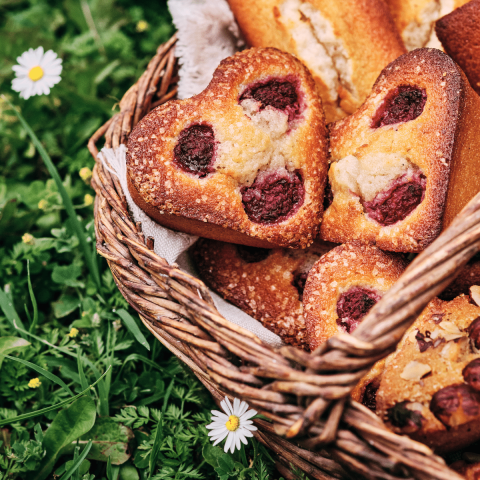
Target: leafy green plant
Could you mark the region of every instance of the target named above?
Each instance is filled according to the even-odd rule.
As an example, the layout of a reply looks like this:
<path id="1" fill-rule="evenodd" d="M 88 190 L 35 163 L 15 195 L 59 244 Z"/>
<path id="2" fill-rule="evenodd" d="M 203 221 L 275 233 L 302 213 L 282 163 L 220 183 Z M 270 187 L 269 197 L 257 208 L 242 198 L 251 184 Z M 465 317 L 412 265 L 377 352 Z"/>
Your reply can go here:
<path id="1" fill-rule="evenodd" d="M 17 0 L 0 3 L 0 39 L 2 58 L 0 68 L 0 280 L 0 480 L 49 478 L 54 474 L 62 480 L 118 479 L 123 480 L 209 478 L 272 478 L 273 461 L 257 441 L 232 457 L 233 467 L 220 447 L 211 446 L 206 428 L 214 402 L 198 380 L 146 330 L 118 290 L 106 262 L 96 254 L 92 202 L 94 193 L 88 183 L 94 163 L 85 146 L 88 139 L 118 108 L 118 101 L 144 70 L 159 44 L 167 40 L 174 31 L 165 2 L 114 0 Z M 63 61 L 62 81 L 48 95 L 22 100 L 11 89 L 12 67 L 23 52 L 41 45 L 56 52 Z M 211 452 L 224 460 L 213 464 L 208 459 Z"/>

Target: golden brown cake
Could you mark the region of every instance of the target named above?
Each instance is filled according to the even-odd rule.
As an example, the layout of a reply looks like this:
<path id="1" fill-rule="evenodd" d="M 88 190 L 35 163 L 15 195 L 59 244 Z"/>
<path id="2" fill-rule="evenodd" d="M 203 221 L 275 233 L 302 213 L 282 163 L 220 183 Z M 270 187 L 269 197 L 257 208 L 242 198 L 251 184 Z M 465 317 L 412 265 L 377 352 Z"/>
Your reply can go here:
<path id="1" fill-rule="evenodd" d="M 313 350 L 329 338 L 339 332 L 352 333 L 369 310 L 398 279 L 407 265 L 403 255 L 384 252 L 372 245 L 364 245 L 357 242 L 352 242 L 333 249 L 319 259 L 309 272 L 305 286 L 304 299 L 305 321 L 311 350 Z"/>
<path id="2" fill-rule="evenodd" d="M 480 438 L 480 308 L 467 296 L 463 295 L 449 302 L 433 299 L 405 335 L 399 344 L 395 353 L 388 357 L 376 397 L 377 412 L 395 432 L 406 434 L 428 445 L 440 453 L 460 449 Z"/>
<path id="3" fill-rule="evenodd" d="M 302 295 L 308 271 L 319 257 L 333 247 L 333 245 L 315 242 L 311 248 L 305 250 L 275 249 L 270 250 L 203 239 L 200 239 L 192 248 L 191 252 L 201 278 L 207 285 L 226 299 L 259 321 L 267 328 L 277 334 L 287 343 L 304 348 L 308 348 L 303 314 Z"/>
<path id="4" fill-rule="evenodd" d="M 435 27 L 436 33 L 445 50 L 463 70 L 475 91 L 480 95 L 480 0 L 472 0 L 463 6 L 438 20 Z"/>
<path id="5" fill-rule="evenodd" d="M 419 252 L 431 243 L 453 218 L 480 189 L 480 134 L 480 98 L 472 89 L 463 73 L 450 57 L 435 49 L 418 49 L 397 59 L 382 72 L 366 101 L 356 113 L 331 125 L 329 181 L 326 208 L 321 228 L 322 240 L 340 243 L 355 240 L 374 243 L 383 250 L 406 252 Z"/>
<path id="6" fill-rule="evenodd" d="M 222 61 L 208 87 L 201 93 L 189 99 L 171 101 L 155 109 L 143 118 L 130 134 L 127 145 L 127 177 L 129 190 L 136 204 L 161 225 L 199 236 L 260 247 L 276 246 L 302 248 L 310 245 L 317 234 L 322 215 L 322 203 L 327 164 L 326 157 L 326 132 L 321 104 L 312 78 L 307 69 L 293 56 L 274 48 L 246 50 Z"/>
<path id="7" fill-rule="evenodd" d="M 363 103 L 380 71 L 390 62 L 406 51 L 387 8 L 382 0 L 344 0 L 340 1 L 324 0 L 228 0 L 228 1 L 248 44 L 255 47 L 275 47 L 296 55 L 308 68 L 314 77 L 325 111 L 327 122 L 333 121 L 353 112 Z"/>
<path id="8" fill-rule="evenodd" d="M 441 45 L 435 34 L 434 27 L 436 20 L 443 16 L 448 14 L 468 1 L 469 0 L 386 0 L 398 29 L 406 46 L 409 51 L 417 48 L 428 47 L 441 49 Z"/>

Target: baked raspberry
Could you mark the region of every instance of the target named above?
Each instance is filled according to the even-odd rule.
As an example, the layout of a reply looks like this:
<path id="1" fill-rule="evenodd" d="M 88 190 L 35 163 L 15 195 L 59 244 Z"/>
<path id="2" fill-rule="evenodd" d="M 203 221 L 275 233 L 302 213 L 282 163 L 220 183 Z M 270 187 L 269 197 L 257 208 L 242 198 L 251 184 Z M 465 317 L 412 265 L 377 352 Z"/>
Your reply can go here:
<path id="1" fill-rule="evenodd" d="M 380 295 L 373 290 L 362 287 L 352 287 L 347 292 L 342 293 L 337 303 L 337 316 L 338 314 L 337 324 L 343 328 L 348 333 L 352 333 L 357 327 L 362 319 L 369 311 L 380 299 Z"/>
<path id="2" fill-rule="evenodd" d="M 268 249 L 242 245 L 237 245 L 237 250 L 239 257 L 247 263 L 256 263 L 264 260 L 270 255 L 270 250 Z"/>
<path id="3" fill-rule="evenodd" d="M 378 128 L 387 125 L 399 123 L 404 123 L 415 119 L 422 114 L 427 98 L 426 91 L 417 87 L 404 85 L 396 88 L 387 94 L 387 95 L 374 116 L 372 123 L 372 128 Z"/>
<path id="4" fill-rule="evenodd" d="M 266 224 L 278 223 L 285 220 L 296 212 L 303 203 L 305 192 L 303 182 L 298 172 L 292 173 L 282 170 L 268 173 L 264 172 L 257 176 L 254 182 L 250 187 L 241 187 L 242 203 L 248 217 L 252 222 Z"/>
<path id="5" fill-rule="evenodd" d="M 201 178 L 214 171 L 212 166 L 215 152 L 215 137 L 212 127 L 208 125 L 199 124 L 189 126 L 180 132 L 179 139 L 177 144 L 174 149 L 174 157 L 176 164 L 185 171 L 193 174 Z"/>
<path id="6" fill-rule="evenodd" d="M 369 217 L 373 219 L 383 226 L 387 226 L 392 225 L 404 219 L 423 201 L 426 187 L 426 177 L 418 171 L 412 177 L 406 174 L 394 180 L 388 189 L 382 192 L 378 193 L 372 201 L 363 203 L 365 210 Z"/>
<path id="7" fill-rule="evenodd" d="M 296 84 L 293 80 L 283 79 L 273 79 L 256 83 L 247 87 L 239 99 L 240 104 L 244 99 L 253 99 L 261 103 L 260 110 L 262 110 L 268 106 L 284 111 L 288 114 L 290 122 L 299 113 L 300 107 Z"/>

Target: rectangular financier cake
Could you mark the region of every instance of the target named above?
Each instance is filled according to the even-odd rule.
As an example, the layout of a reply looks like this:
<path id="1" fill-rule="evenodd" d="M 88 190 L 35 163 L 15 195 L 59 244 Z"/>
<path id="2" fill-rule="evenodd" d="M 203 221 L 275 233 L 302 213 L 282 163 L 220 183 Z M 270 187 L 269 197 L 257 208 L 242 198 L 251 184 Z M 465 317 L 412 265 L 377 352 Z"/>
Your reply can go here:
<path id="1" fill-rule="evenodd" d="M 436 22 L 435 28 L 437 35 L 443 46 L 447 54 L 452 57 L 465 73 L 471 84 L 478 94 L 480 94 L 480 0 L 473 0 L 462 7 L 443 17 Z"/>
<path id="2" fill-rule="evenodd" d="M 227 0 L 249 45 L 255 47 L 274 47 L 293 54 L 306 65 L 314 77 L 324 108 L 327 122 L 333 121 L 353 112 L 363 103 L 380 71 L 389 63 L 406 51 L 387 7 L 382 0 L 260 0 Z"/>
<path id="3" fill-rule="evenodd" d="M 435 49 L 418 49 L 400 57 L 383 70 L 364 105 L 354 114 L 331 125 L 329 182 L 325 213 L 321 228 L 321 239 L 341 243 L 353 240 L 376 243 L 380 249 L 403 252 L 419 252 L 429 245 L 474 195 L 480 191 L 480 98 L 472 89 L 463 73 L 450 57 Z"/>

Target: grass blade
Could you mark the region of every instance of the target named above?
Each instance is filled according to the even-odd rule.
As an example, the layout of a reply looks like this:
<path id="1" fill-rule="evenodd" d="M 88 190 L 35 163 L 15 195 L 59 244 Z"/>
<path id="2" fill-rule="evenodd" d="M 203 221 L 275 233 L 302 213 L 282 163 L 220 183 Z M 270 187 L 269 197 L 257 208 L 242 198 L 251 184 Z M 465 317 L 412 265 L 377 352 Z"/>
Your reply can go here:
<path id="1" fill-rule="evenodd" d="M 100 381 L 107 373 L 111 367 L 109 367 L 103 375 L 95 382 L 86 389 L 75 396 L 67 399 L 55 405 L 48 407 L 39 410 L 0 421 L 0 427 L 3 427 L 5 425 L 21 421 L 44 414 L 57 409 L 75 400 L 84 395 Z"/>
<path id="2" fill-rule="evenodd" d="M 156 461 L 163 438 L 163 421 L 170 394 L 173 388 L 174 382 L 173 378 L 167 389 L 165 396 L 160 419 L 158 423 L 154 441 L 149 461 L 149 468 L 150 476 L 152 476 L 155 468 Z"/>
<path id="3" fill-rule="evenodd" d="M 86 389 L 88 387 L 88 383 L 84 372 L 82 358 L 82 352 L 80 347 L 78 347 L 77 350 L 77 364 L 78 372 L 82 389 Z"/>
<path id="4" fill-rule="evenodd" d="M 16 311 L 13 305 L 13 303 L 2 288 L 0 286 L 0 307 L 2 310 L 8 321 L 14 329 L 17 328 L 16 325 L 19 325 L 24 331 L 25 329 L 24 325 Z M 25 333 L 20 331 L 20 335 L 25 339 L 26 339 Z"/>
<path id="5" fill-rule="evenodd" d="M 29 264 L 29 260 L 27 260 L 28 286 L 31 301 L 33 308 L 33 319 L 30 325 L 29 330 L 30 332 L 35 331 L 35 328 L 38 322 L 38 306 L 36 300 L 36 298 L 33 291 L 30 274 Z"/>
<path id="6" fill-rule="evenodd" d="M 49 379 L 64 389 L 67 393 L 73 397 L 75 395 L 68 386 L 57 376 L 40 367 L 35 364 L 19 358 L 10 356 L 11 355 L 5 355 L 5 358 L 21 363 L 34 370 L 38 373 Z"/>
<path id="7" fill-rule="evenodd" d="M 134 318 L 124 309 L 119 309 L 121 310 L 117 310 L 118 315 L 120 316 L 127 329 L 133 336 L 136 340 L 148 350 L 150 351 L 150 346 L 148 342 L 138 326 Z"/>
<path id="8" fill-rule="evenodd" d="M 73 464 L 70 468 L 60 479 L 61 480 L 68 480 L 79 467 L 88 454 L 91 448 L 93 443 L 91 439 L 85 447 L 81 455 L 75 460 Z"/>
<path id="9" fill-rule="evenodd" d="M 102 291 L 102 286 L 96 257 L 92 254 L 85 235 L 84 229 L 77 216 L 71 200 L 63 184 L 57 169 L 49 156 L 47 152 L 30 126 L 23 117 L 14 107 L 12 103 L 2 94 L 2 99 L 8 104 L 21 123 L 44 162 L 46 167 L 57 186 L 59 192 L 62 198 L 63 204 L 70 219 L 80 244 L 89 269 L 99 290 Z"/>

